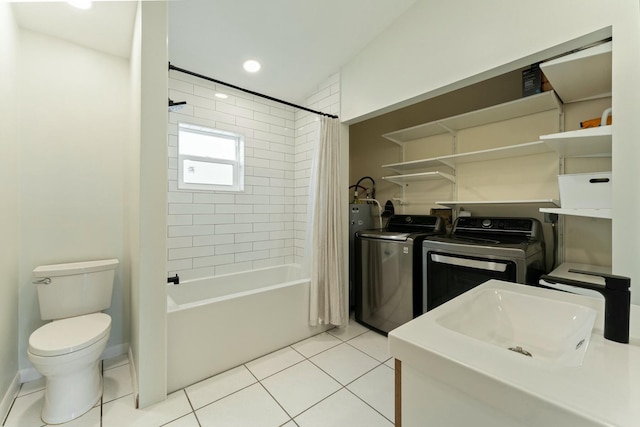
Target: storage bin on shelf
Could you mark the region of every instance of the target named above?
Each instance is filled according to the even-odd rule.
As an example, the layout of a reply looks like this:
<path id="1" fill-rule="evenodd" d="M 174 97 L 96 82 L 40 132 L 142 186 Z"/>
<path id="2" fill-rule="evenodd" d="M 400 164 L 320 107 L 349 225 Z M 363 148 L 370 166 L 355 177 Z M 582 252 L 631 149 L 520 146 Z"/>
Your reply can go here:
<path id="1" fill-rule="evenodd" d="M 612 172 L 602 172 L 600 173 L 587 173 L 558 175 L 561 208 L 570 209 L 610 209 L 612 204 Z"/>

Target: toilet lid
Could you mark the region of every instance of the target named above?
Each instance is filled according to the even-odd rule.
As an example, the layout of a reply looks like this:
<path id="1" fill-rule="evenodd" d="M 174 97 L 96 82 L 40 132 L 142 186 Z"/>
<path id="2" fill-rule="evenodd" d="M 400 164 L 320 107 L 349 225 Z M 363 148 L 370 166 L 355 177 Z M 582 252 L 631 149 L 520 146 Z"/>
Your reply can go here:
<path id="1" fill-rule="evenodd" d="M 54 321 L 44 325 L 31 334 L 29 341 L 29 350 L 32 354 L 40 356 L 55 356 L 70 353 L 92 345 L 110 333 L 111 320 L 110 316 L 104 313 L 94 313 L 86 315 L 80 316 Z"/>

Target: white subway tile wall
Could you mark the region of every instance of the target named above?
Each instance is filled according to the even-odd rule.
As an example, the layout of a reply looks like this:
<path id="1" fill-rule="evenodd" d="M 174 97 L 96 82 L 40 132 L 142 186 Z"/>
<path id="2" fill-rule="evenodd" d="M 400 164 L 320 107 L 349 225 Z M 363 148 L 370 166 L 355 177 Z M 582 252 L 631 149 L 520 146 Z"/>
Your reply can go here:
<path id="1" fill-rule="evenodd" d="M 290 263 L 303 263 L 307 223 L 307 209 L 312 161 L 318 131 L 318 117 L 314 114 L 299 110 L 171 70 L 169 81 L 169 97 L 175 101 L 187 101 L 183 109 L 169 114 L 168 139 L 168 214 L 167 225 L 168 275 L 180 274 L 182 281 Z M 177 189 L 177 125 L 180 121 L 242 134 L 245 139 L 245 190 L 238 193 L 186 191 Z M 311 108 L 338 115 L 340 111 L 339 74 L 334 74 L 313 93 L 309 96 L 305 105 Z M 220 92 L 229 96 L 225 99 L 216 98 L 215 94 Z"/>

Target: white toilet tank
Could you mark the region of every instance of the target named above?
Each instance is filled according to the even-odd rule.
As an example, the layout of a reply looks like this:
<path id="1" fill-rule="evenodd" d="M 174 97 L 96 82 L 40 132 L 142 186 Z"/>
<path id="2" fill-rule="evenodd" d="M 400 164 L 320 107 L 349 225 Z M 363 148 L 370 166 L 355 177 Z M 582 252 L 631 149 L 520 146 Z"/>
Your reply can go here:
<path id="1" fill-rule="evenodd" d="M 42 320 L 53 320 L 99 312 L 110 307 L 111 302 L 115 270 L 119 263 L 117 259 L 90 261 L 40 266 L 34 269 L 33 273 L 36 279 L 39 305 Z"/>

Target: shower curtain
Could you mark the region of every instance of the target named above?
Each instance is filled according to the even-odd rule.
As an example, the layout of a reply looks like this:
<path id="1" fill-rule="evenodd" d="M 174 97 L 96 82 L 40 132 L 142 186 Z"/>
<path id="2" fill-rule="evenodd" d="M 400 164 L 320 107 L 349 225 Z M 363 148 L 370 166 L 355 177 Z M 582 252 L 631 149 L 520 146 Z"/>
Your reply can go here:
<path id="1" fill-rule="evenodd" d="M 343 191 L 340 181 L 340 120 L 323 116 L 320 120 L 319 137 L 314 158 L 311 185 L 311 199 L 310 208 L 312 228 L 312 247 L 310 309 L 310 323 L 313 327 L 318 324 L 344 325 L 347 321 L 345 310 L 345 272 L 343 258 L 343 236 L 342 215 L 344 210 L 342 198 Z"/>

